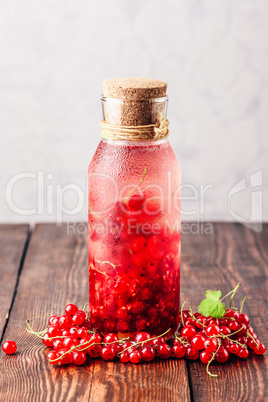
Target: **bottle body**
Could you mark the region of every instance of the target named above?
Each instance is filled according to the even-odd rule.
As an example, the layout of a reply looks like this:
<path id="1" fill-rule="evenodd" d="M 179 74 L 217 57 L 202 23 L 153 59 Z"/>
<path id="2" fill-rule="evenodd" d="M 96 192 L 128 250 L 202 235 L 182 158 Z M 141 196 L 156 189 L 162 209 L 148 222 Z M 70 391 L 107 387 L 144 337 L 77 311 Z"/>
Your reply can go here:
<path id="1" fill-rule="evenodd" d="M 104 333 L 115 332 L 121 337 L 133 338 L 137 332 L 146 331 L 153 335 L 157 335 L 167 332 L 167 337 L 172 336 L 176 329 L 178 320 L 180 295 L 180 258 L 181 252 L 180 229 L 180 167 L 168 139 L 157 141 L 149 141 L 143 142 L 102 140 L 89 167 L 88 174 L 88 216 L 89 310 L 91 325 Z"/>

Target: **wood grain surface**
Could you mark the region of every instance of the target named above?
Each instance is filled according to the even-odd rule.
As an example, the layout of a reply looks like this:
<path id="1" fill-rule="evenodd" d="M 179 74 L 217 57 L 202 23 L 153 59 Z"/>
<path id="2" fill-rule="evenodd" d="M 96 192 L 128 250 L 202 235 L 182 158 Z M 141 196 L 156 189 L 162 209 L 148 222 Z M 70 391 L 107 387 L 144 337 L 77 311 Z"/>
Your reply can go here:
<path id="1" fill-rule="evenodd" d="M 241 286 L 237 292 L 234 306 L 239 307 L 245 295 L 247 295 L 247 299 L 242 310 L 250 316 L 252 326 L 262 342 L 268 345 L 268 332 L 266 316 L 267 312 L 268 248 L 268 225 L 264 225 L 262 233 L 257 233 L 239 224 L 218 223 L 213 225 L 213 235 L 183 236 L 184 259 L 181 285 L 185 298 L 191 294 L 191 304 L 197 308 L 198 304 L 203 297 L 205 289 L 213 289 L 222 290 L 223 294 L 231 290 L 240 282 Z M 211 371 L 220 376 L 216 378 L 208 377 L 205 366 L 196 361 L 188 363 L 192 394 L 195 401 L 263 401 L 268 400 L 268 362 L 266 357 L 252 355 L 247 359 L 232 358 L 225 364 L 212 364 Z"/>
<path id="2" fill-rule="evenodd" d="M 6 225 L 2 224 L 0 227 L 0 300 L 0 342 L 1 342 L 6 323 L 9 315 L 10 308 L 12 303 L 20 273 L 21 264 L 27 244 L 29 225 Z"/>
<path id="3" fill-rule="evenodd" d="M 261 401 L 268 400 L 267 363 L 265 356 L 256 357 L 252 356 L 246 360 L 231 359 L 228 363 L 212 365 L 211 371 L 220 375 L 217 379 L 208 377 L 204 366 L 198 361 L 172 360 L 156 360 L 149 364 L 134 365 L 117 362 L 108 363 L 98 359 L 88 360 L 84 366 L 79 367 L 71 366 L 62 368 L 49 365 L 46 360 L 46 350 L 41 341 L 25 332 L 25 322 L 28 318 L 34 329 L 40 330 L 47 326 L 47 318 L 54 313 L 62 314 L 66 303 L 75 301 L 81 308 L 88 298 L 87 249 L 86 235 L 67 233 L 66 226 L 58 227 L 53 224 L 44 224 L 36 226 L 31 238 L 19 280 L 14 302 L 8 301 L 12 307 L 9 321 L 4 334 L 4 339 L 15 339 L 18 344 L 18 352 L 12 356 L 0 355 L 0 400 L 17 401 L 127 401 Z M 242 283 L 237 298 L 239 303 L 248 294 L 244 310 L 251 318 L 251 322 L 263 343 L 268 344 L 267 327 L 265 318 L 267 305 L 268 225 L 264 225 L 263 231 L 259 233 L 250 230 L 241 225 L 228 223 L 214 223 L 211 235 L 186 234 L 183 237 L 182 271 L 181 278 L 182 300 L 187 300 L 195 309 L 207 288 L 220 289 L 224 292 L 231 290 L 238 281 Z M 13 285 L 17 282 L 18 269 L 12 276 Z M 0 261 L 3 261 L 4 248 L 0 246 Z M 15 241 L 11 235 L 10 243 Z"/>

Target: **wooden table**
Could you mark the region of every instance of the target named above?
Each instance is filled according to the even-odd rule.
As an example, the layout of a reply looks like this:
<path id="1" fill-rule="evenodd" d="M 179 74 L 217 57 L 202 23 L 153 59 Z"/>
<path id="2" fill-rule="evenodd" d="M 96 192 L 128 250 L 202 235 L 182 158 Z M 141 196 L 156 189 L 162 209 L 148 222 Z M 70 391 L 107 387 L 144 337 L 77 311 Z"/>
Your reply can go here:
<path id="1" fill-rule="evenodd" d="M 11 356 L 4 355 L 1 350 L 0 367 L 0 401 L 129 401 L 268 401 L 267 356 L 258 357 L 251 355 L 247 360 L 232 359 L 223 365 L 212 365 L 213 372 L 219 374 L 219 378 L 210 378 L 206 373 L 205 366 L 198 361 L 174 360 L 157 360 L 152 363 L 135 365 L 116 362 L 107 363 L 99 359 L 91 360 L 87 365 L 78 367 L 72 366 L 62 368 L 48 364 L 46 357 L 46 350 L 39 339 L 25 332 L 27 318 L 37 331 L 46 327 L 48 317 L 54 313 L 62 314 L 65 305 L 69 302 L 74 302 L 82 307 L 87 300 L 88 291 L 87 256 L 87 246 L 86 235 L 73 233 L 67 234 L 66 226 L 58 227 L 53 224 L 38 224 L 31 234 L 27 225 L 0 225 L 0 340 L 14 339 L 18 345 L 18 352 Z M 223 223 L 214 223 L 212 235 L 183 234 L 181 285 L 182 300 L 190 301 L 192 306 L 196 308 L 206 289 L 220 289 L 226 293 L 240 281 L 243 285 L 237 294 L 240 303 L 246 293 L 248 297 L 244 310 L 250 315 L 252 324 L 261 340 L 268 345 L 267 316 L 268 225 L 264 225 L 263 231 L 259 233 L 250 230 L 239 224 Z"/>

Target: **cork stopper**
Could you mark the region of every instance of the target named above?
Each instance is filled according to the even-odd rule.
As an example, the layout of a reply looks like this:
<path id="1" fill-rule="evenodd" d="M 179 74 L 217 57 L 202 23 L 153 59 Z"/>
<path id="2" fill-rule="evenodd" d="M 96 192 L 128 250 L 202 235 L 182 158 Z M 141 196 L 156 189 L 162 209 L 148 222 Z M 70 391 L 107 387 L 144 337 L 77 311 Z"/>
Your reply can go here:
<path id="1" fill-rule="evenodd" d="M 165 97 L 166 95 L 167 84 L 161 81 L 153 79 L 141 78 L 115 78 L 103 81 L 103 93 L 105 97 L 126 100 L 138 100 L 151 99 Z"/>
<path id="2" fill-rule="evenodd" d="M 140 126 L 154 124 L 157 120 L 157 115 L 160 111 L 165 116 L 166 105 L 167 101 L 166 97 L 167 83 L 158 80 L 142 78 L 116 78 L 103 81 L 103 105 L 104 119 L 107 123 L 125 126 Z"/>

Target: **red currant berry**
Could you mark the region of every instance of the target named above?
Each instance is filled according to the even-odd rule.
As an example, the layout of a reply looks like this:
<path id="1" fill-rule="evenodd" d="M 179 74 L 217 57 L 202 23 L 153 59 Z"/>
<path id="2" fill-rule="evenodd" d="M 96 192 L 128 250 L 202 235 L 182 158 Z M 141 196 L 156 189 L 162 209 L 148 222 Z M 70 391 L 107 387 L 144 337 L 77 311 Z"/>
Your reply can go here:
<path id="1" fill-rule="evenodd" d="M 233 354 L 238 354 L 239 349 L 240 349 L 238 344 L 232 343 L 234 344 L 231 344 L 228 348 L 229 352 L 231 352 Z"/>
<path id="2" fill-rule="evenodd" d="M 229 356 L 229 353 L 227 349 L 222 346 L 221 346 L 215 356 L 215 360 L 219 363 L 224 363 L 228 360 Z"/>
<path id="3" fill-rule="evenodd" d="M 130 341 L 127 341 L 123 342 L 122 346 L 123 350 L 124 350 L 132 346 L 133 345 Z M 131 349 L 128 349 L 129 352 Z"/>
<path id="4" fill-rule="evenodd" d="M 117 330 L 122 333 L 126 333 L 130 331 L 131 325 L 129 322 L 125 321 L 119 321 L 117 325 Z"/>
<path id="5" fill-rule="evenodd" d="M 199 316 L 196 321 L 195 326 L 200 329 L 203 329 L 207 324 L 207 318 L 202 316 Z"/>
<path id="6" fill-rule="evenodd" d="M 236 335 L 237 335 L 241 336 L 246 334 L 247 328 L 245 324 L 238 324 L 240 329 L 237 333 Z"/>
<path id="7" fill-rule="evenodd" d="M 100 343 L 102 342 L 102 338 L 101 334 L 97 333 L 96 333 L 92 335 L 90 340 L 92 344 L 93 343 Z"/>
<path id="8" fill-rule="evenodd" d="M 72 316 L 75 315 L 78 310 L 78 307 L 76 305 L 72 304 L 67 304 L 69 305 L 66 305 L 65 309 L 65 313 L 68 315 Z"/>
<path id="9" fill-rule="evenodd" d="M 132 351 L 129 355 L 129 361 L 132 363 L 136 364 L 140 362 L 141 360 L 141 353 L 137 350 Z"/>
<path id="10" fill-rule="evenodd" d="M 157 347 L 161 345 L 161 344 L 165 344 L 166 342 L 164 338 L 162 337 L 158 337 L 160 338 L 157 338 L 151 341 L 150 344 L 154 346 L 155 347 Z"/>
<path id="11" fill-rule="evenodd" d="M 265 353 L 266 348 L 264 344 L 262 343 L 259 344 L 259 345 L 255 347 L 254 352 L 259 355 L 261 355 Z"/>
<path id="12" fill-rule="evenodd" d="M 195 327 L 196 322 L 197 321 L 191 318 L 190 318 L 186 319 L 186 320 L 184 324 L 186 326 L 190 325 L 191 326 Z"/>
<path id="13" fill-rule="evenodd" d="M 220 331 L 220 327 L 219 326 L 215 324 L 212 324 L 208 326 L 205 330 L 206 335 L 209 336 L 215 336 L 219 335 Z"/>
<path id="14" fill-rule="evenodd" d="M 112 346 L 103 346 L 101 352 L 101 356 L 104 360 L 108 361 L 112 361 L 116 356 L 116 352 L 114 347 Z"/>
<path id="15" fill-rule="evenodd" d="M 231 334 L 231 330 L 226 326 L 221 326 L 220 329 L 220 333 L 224 335 L 229 335 Z"/>
<path id="16" fill-rule="evenodd" d="M 184 356 L 185 354 L 185 347 L 182 345 L 174 345 L 172 349 L 172 353 L 175 358 L 180 358 Z"/>
<path id="17" fill-rule="evenodd" d="M 76 314 L 79 314 L 83 316 L 84 320 L 86 320 L 87 316 L 85 311 L 82 310 L 78 310 Z"/>
<path id="18" fill-rule="evenodd" d="M 53 342 L 53 349 L 57 352 L 64 347 L 63 344 L 63 339 L 55 339 Z"/>
<path id="19" fill-rule="evenodd" d="M 172 350 L 170 346 L 166 344 L 161 344 L 161 345 L 157 347 L 157 355 L 160 357 L 165 359 L 170 357 L 172 353 Z"/>
<path id="20" fill-rule="evenodd" d="M 215 338 L 212 338 L 205 340 L 204 345 L 206 353 L 207 352 L 213 352 L 217 349 L 218 345 L 217 340 Z"/>
<path id="21" fill-rule="evenodd" d="M 247 317 L 249 316 L 243 313 L 240 313 L 237 319 L 237 320 L 239 324 L 243 324 L 247 326 L 249 325 L 250 321 L 249 317 Z"/>
<path id="22" fill-rule="evenodd" d="M 131 309 L 134 314 L 139 314 L 143 313 L 144 309 L 145 311 L 146 304 L 144 302 L 138 301 L 136 300 L 132 305 Z"/>
<path id="23" fill-rule="evenodd" d="M 219 320 L 216 318 L 210 318 L 208 321 L 208 325 L 215 325 L 219 326 L 220 324 L 219 325 Z"/>
<path id="24" fill-rule="evenodd" d="M 150 346 L 144 346 L 141 350 L 141 354 L 142 360 L 148 362 L 154 359 L 155 355 L 156 355 L 156 351 L 155 351 L 154 347 Z"/>
<path id="25" fill-rule="evenodd" d="M 130 316 L 129 312 L 126 307 L 123 307 L 118 309 L 116 314 L 118 319 L 124 321 L 129 321 L 131 318 L 131 314 Z"/>
<path id="26" fill-rule="evenodd" d="M 56 336 L 61 336 L 62 334 L 62 332 L 60 326 L 56 325 L 58 326 L 51 325 L 53 326 L 49 326 L 47 332 L 49 336 L 49 337 L 54 338 L 58 337 Z"/>
<path id="27" fill-rule="evenodd" d="M 60 356 L 60 362 L 63 364 L 68 364 L 72 362 L 72 352 L 69 352 L 68 349 L 62 348 L 64 349 L 62 349 L 58 352 Z"/>
<path id="28" fill-rule="evenodd" d="M 237 341 L 242 344 L 245 345 L 247 345 L 248 341 L 248 338 L 244 336 L 239 336 L 238 338 L 237 336 Z"/>
<path id="29" fill-rule="evenodd" d="M 203 335 L 199 334 L 196 334 L 191 340 L 191 346 L 196 349 L 199 350 L 205 349 L 204 348 L 204 343 L 206 339 Z"/>
<path id="30" fill-rule="evenodd" d="M 113 333 L 110 333 L 106 335 L 105 336 L 103 340 L 103 342 L 107 344 L 117 342 L 119 339 L 117 335 Z"/>
<path id="31" fill-rule="evenodd" d="M 255 339 L 254 341 L 251 337 L 248 342 L 248 346 L 252 349 L 254 350 L 256 346 L 256 344 Z"/>
<path id="32" fill-rule="evenodd" d="M 90 346 L 87 350 L 88 354 L 92 357 L 96 358 L 100 356 L 101 354 L 102 346 L 100 345 L 94 345 Z"/>
<path id="33" fill-rule="evenodd" d="M 240 327 L 240 326 L 237 321 L 230 321 L 228 325 L 228 327 L 232 332 L 236 332 Z"/>
<path id="34" fill-rule="evenodd" d="M 123 351 L 119 356 L 120 361 L 124 363 L 125 363 L 129 362 L 129 355 L 128 351 Z"/>
<path id="35" fill-rule="evenodd" d="M 78 340 L 77 339 L 77 338 L 72 337 L 68 337 L 63 340 L 63 348 L 68 349 L 72 348 L 74 346 L 78 346 L 79 344 Z"/>
<path id="36" fill-rule="evenodd" d="M 54 315 L 52 316 L 51 316 L 49 320 L 49 324 L 50 326 L 53 325 L 59 325 L 59 316 L 55 315 Z"/>
<path id="37" fill-rule="evenodd" d="M 135 337 L 135 343 L 140 342 L 144 342 L 146 345 L 146 341 L 151 338 L 150 334 L 146 332 L 142 332 L 138 333 Z"/>
<path id="38" fill-rule="evenodd" d="M 54 365 L 55 364 L 61 363 L 60 362 L 60 354 L 58 352 L 54 351 L 50 351 L 47 355 L 47 357 L 50 363 Z"/>
<path id="39" fill-rule="evenodd" d="M 78 312 L 82 310 L 78 310 L 78 311 L 73 317 L 72 315 L 72 320 L 73 324 L 78 326 L 79 325 L 83 324 L 83 323 L 85 320 L 85 314 L 83 311 L 84 315 Z"/>
<path id="40" fill-rule="evenodd" d="M 213 357 L 213 353 L 205 351 L 202 351 L 199 356 L 202 363 L 207 365 L 212 358 Z"/>
<path id="41" fill-rule="evenodd" d="M 187 339 L 191 339 L 196 333 L 196 331 L 194 327 L 192 326 L 187 326 L 183 327 L 183 328 L 181 332 L 181 335 L 187 338 Z"/>
<path id="42" fill-rule="evenodd" d="M 50 339 L 49 335 L 47 334 L 49 333 L 45 333 L 42 338 L 43 343 L 48 347 L 52 347 L 53 345 L 53 339 Z"/>
<path id="43" fill-rule="evenodd" d="M 76 350 L 83 351 L 85 352 L 83 353 L 87 353 L 88 352 L 88 348 L 91 343 L 90 341 L 91 337 L 89 336 L 87 336 L 83 338 L 80 338 L 80 340 L 77 338 L 73 338 L 78 340 L 79 345 L 76 349 Z"/>
<path id="44" fill-rule="evenodd" d="M 75 351 L 77 352 L 74 352 L 72 356 L 73 362 L 76 365 L 82 365 L 86 360 L 86 354 L 84 352 L 80 351 Z"/>
<path id="45" fill-rule="evenodd" d="M 115 332 L 117 327 L 117 324 L 115 320 L 113 319 L 108 319 L 110 320 L 105 320 L 104 323 L 104 328 L 105 332 L 110 333 Z"/>
<path id="46" fill-rule="evenodd" d="M 74 326 L 72 327 L 71 327 L 69 331 L 69 335 L 72 337 L 75 337 L 76 339 L 79 328 L 78 326 Z"/>
<path id="47" fill-rule="evenodd" d="M 11 340 L 7 340 L 9 341 L 5 341 L 2 346 L 2 350 L 7 354 L 12 354 L 16 352 L 17 348 L 16 342 Z"/>
<path id="48" fill-rule="evenodd" d="M 185 349 L 185 357 L 188 359 L 192 360 L 196 360 L 199 356 L 199 351 L 191 346 L 187 346 Z"/>
<path id="49" fill-rule="evenodd" d="M 224 326 L 228 326 L 229 320 L 227 318 L 223 318 L 219 320 L 220 326 L 220 327 Z"/>
<path id="50" fill-rule="evenodd" d="M 233 310 L 229 310 L 228 309 L 227 314 L 230 314 L 227 316 L 234 318 L 235 320 L 239 317 L 239 313 L 237 311 Z"/>
<path id="51" fill-rule="evenodd" d="M 61 328 L 65 330 L 71 328 L 73 324 L 72 319 L 69 315 L 64 315 L 59 318 L 59 324 Z"/>
<path id="52" fill-rule="evenodd" d="M 87 330 L 83 328 L 79 328 L 77 331 L 77 338 L 83 338 L 87 336 Z"/>
<path id="53" fill-rule="evenodd" d="M 131 211 L 141 211 L 145 198 L 143 195 L 139 194 L 135 194 L 133 195 L 132 195 L 128 202 L 128 209 Z"/>
<path id="54" fill-rule="evenodd" d="M 238 356 L 241 358 L 247 358 L 249 356 L 249 352 L 248 349 L 247 349 L 243 347 L 241 347 L 238 352 Z"/>
<path id="55" fill-rule="evenodd" d="M 143 237 L 137 237 L 132 243 L 131 247 L 134 253 L 139 253 L 143 252 L 147 244 L 146 241 L 147 240 Z"/>

